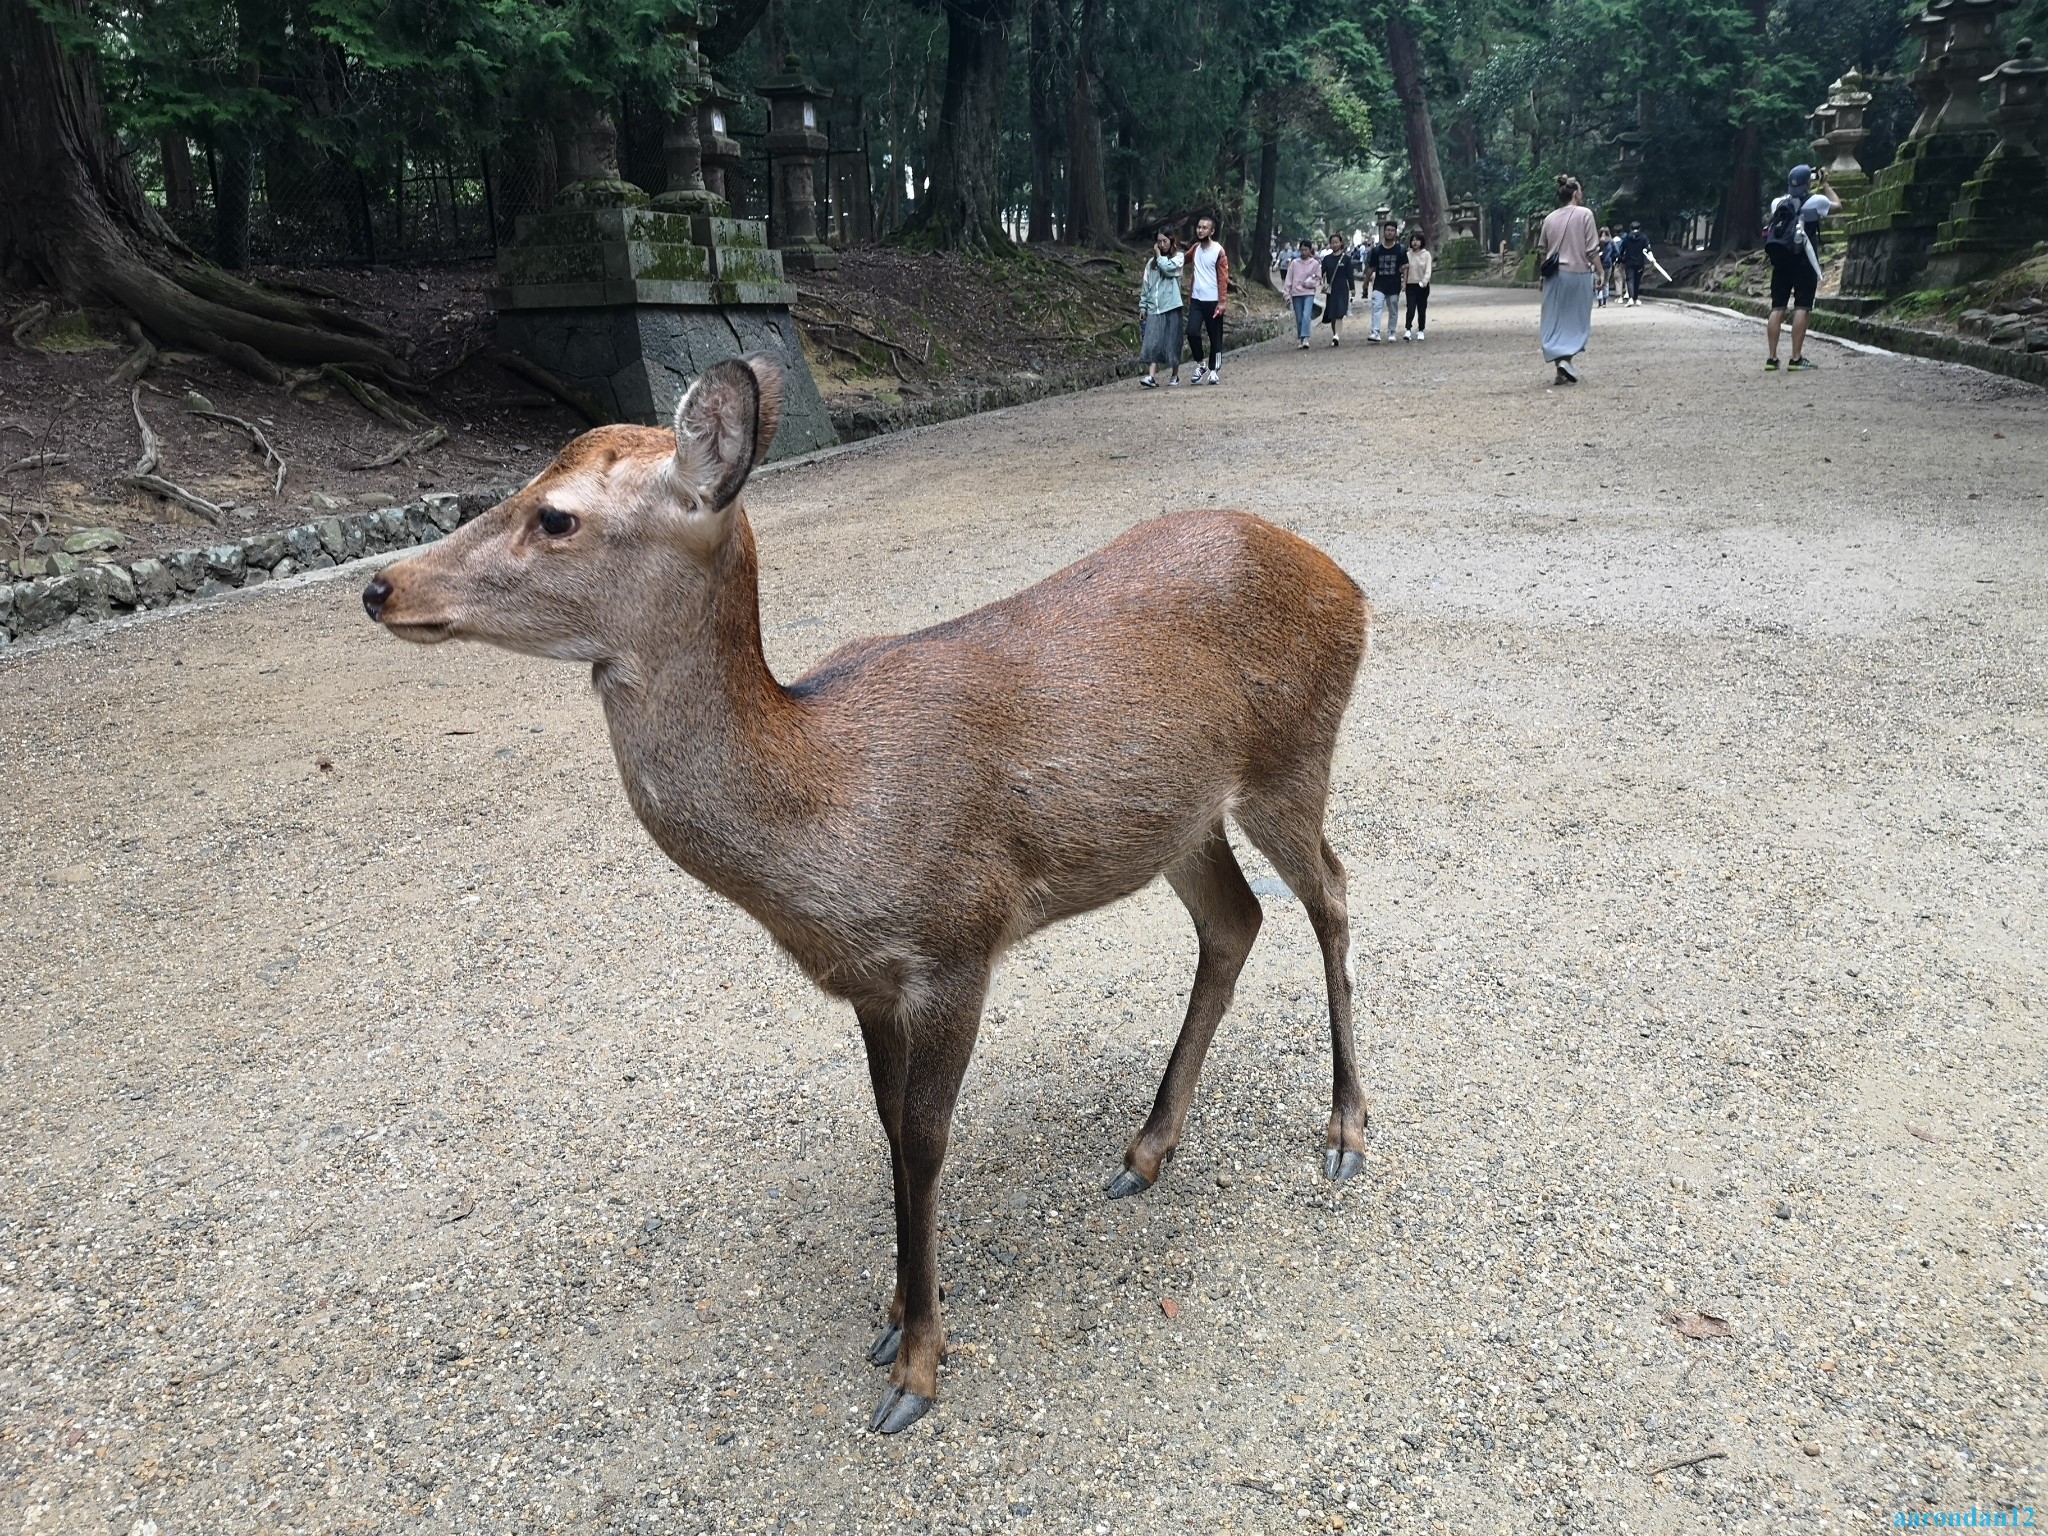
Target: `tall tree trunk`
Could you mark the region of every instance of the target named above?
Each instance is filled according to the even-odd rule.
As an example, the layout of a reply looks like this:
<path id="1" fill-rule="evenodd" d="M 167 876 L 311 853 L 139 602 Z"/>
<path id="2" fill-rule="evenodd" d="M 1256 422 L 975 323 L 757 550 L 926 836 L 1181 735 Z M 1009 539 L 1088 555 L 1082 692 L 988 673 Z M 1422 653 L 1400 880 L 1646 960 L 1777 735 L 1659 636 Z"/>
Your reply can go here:
<path id="1" fill-rule="evenodd" d="M 928 151 L 930 183 L 902 237 L 909 243 L 927 248 L 1008 252 L 1013 246 L 1001 223 L 999 167 L 1001 113 L 1008 60 L 1008 30 L 1016 0 L 944 0 L 948 40 L 944 98 Z"/>
<path id="2" fill-rule="evenodd" d="M 160 136 L 159 151 L 164 177 L 166 208 L 173 217 L 181 219 L 191 218 L 197 206 L 193 167 L 189 142 L 182 129 Z"/>
<path id="3" fill-rule="evenodd" d="M 1732 166 L 1719 220 L 1720 250 L 1724 255 L 1751 249 L 1760 243 L 1763 196 L 1761 177 L 1761 125 L 1753 122 L 1737 130 L 1731 149 Z"/>
<path id="4" fill-rule="evenodd" d="M 1761 243 L 1761 214 L 1763 199 L 1761 176 L 1761 123 L 1755 120 L 1738 126 L 1731 148 L 1731 169 L 1720 217 L 1719 245 L 1723 255 L 1749 249 Z M 1765 39 L 1772 0 L 1748 0 L 1756 59 L 1747 77 L 1752 91 L 1760 79 Z"/>
<path id="5" fill-rule="evenodd" d="M 1099 53 L 1106 0 L 1082 0 L 1069 105 L 1067 231 L 1068 243 L 1078 246 L 1104 248 L 1115 244 L 1116 233 L 1110 217 L 1105 186 Z"/>
<path id="6" fill-rule="evenodd" d="M 1031 0 L 1029 63 L 1029 109 L 1032 139 L 1032 167 L 1026 240 L 1031 243 L 1050 243 L 1053 239 L 1053 194 L 1058 126 L 1054 98 L 1055 57 L 1053 47 L 1053 0 Z"/>
<path id="7" fill-rule="evenodd" d="M 1421 223 L 1433 249 L 1442 245 L 1446 231 L 1447 198 L 1429 109 L 1419 48 L 1406 18 L 1393 13 L 1386 23 L 1387 56 L 1401 105 L 1412 181 L 1415 187 Z"/>
<path id="8" fill-rule="evenodd" d="M 1246 269 L 1247 275 L 1269 286 L 1273 286 L 1273 254 L 1276 224 L 1279 138 L 1277 125 L 1270 112 L 1261 112 L 1258 200 L 1254 230 Z"/>
<path id="9" fill-rule="evenodd" d="M 95 71 L 88 57 L 69 55 L 29 0 L 0 0 L 0 272 L 23 268 L 76 302 L 105 303 L 128 311 L 163 339 L 212 353 L 260 377 L 279 377 L 271 362 L 344 362 L 387 371 L 404 371 L 393 353 L 371 339 L 380 333 L 359 321 L 266 292 L 194 259 L 147 203 L 128 161 L 107 128 Z"/>
<path id="10" fill-rule="evenodd" d="M 255 146 L 253 136 L 244 125 L 229 122 L 216 129 L 218 176 L 214 214 L 213 259 L 222 267 L 233 272 L 247 267 L 251 251 L 251 204 L 254 180 Z"/>

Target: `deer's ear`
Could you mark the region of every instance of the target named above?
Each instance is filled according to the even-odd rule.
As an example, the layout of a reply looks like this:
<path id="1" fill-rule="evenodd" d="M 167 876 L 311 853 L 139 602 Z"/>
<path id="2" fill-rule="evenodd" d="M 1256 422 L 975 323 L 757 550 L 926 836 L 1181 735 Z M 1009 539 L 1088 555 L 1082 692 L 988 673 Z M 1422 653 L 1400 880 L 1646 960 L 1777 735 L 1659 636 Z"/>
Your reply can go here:
<path id="1" fill-rule="evenodd" d="M 754 373 L 759 389 L 759 409 L 755 442 L 755 462 L 764 462 L 778 430 L 784 402 L 784 381 L 781 366 L 771 355 L 756 352 L 742 359 Z"/>
<path id="2" fill-rule="evenodd" d="M 709 551 L 722 541 L 730 522 L 729 511 L 755 464 L 763 393 L 755 371 L 744 362 L 730 359 L 709 369 L 695 381 L 678 406 L 675 424 L 677 444 L 671 471 L 691 541 Z"/>

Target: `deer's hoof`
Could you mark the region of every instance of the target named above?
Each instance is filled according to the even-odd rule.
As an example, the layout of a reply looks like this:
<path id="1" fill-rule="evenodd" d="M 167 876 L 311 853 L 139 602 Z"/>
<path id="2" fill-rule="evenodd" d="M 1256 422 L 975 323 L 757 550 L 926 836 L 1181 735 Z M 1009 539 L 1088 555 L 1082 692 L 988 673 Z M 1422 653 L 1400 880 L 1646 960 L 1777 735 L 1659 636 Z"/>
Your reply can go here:
<path id="1" fill-rule="evenodd" d="M 1362 1168 L 1364 1161 L 1361 1151 L 1331 1148 L 1326 1150 L 1323 1169 L 1325 1178 L 1336 1183 L 1343 1183 L 1349 1180 Z"/>
<path id="2" fill-rule="evenodd" d="M 903 1326 L 893 1322 L 887 1325 L 870 1349 L 867 1357 L 872 1364 L 879 1366 L 890 1365 L 896 1360 L 903 1336 Z"/>
<path id="3" fill-rule="evenodd" d="M 1104 1187 L 1108 1199 L 1117 1200 L 1144 1192 L 1151 1187 L 1152 1182 L 1130 1168 L 1124 1168 Z"/>
<path id="4" fill-rule="evenodd" d="M 927 1413 L 934 1406 L 934 1400 L 891 1385 L 882 1397 L 871 1424 L 871 1430 L 884 1434 L 897 1434 L 908 1428 Z"/>

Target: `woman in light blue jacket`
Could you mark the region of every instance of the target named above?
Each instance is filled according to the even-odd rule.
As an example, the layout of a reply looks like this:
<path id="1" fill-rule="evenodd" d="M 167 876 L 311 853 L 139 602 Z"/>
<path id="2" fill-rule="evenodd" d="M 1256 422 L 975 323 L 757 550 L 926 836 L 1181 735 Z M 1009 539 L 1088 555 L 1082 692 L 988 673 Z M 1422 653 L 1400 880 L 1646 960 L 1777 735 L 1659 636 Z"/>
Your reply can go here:
<path id="1" fill-rule="evenodd" d="M 1140 361 L 1149 365 L 1148 374 L 1139 381 L 1143 387 L 1158 388 L 1157 369 L 1163 363 L 1170 368 L 1169 386 L 1180 385 L 1179 367 L 1184 337 L 1181 319 L 1182 297 L 1179 278 L 1185 260 L 1175 253 L 1176 238 L 1170 227 L 1158 231 L 1154 251 L 1145 266 L 1140 301 L 1142 344 Z"/>

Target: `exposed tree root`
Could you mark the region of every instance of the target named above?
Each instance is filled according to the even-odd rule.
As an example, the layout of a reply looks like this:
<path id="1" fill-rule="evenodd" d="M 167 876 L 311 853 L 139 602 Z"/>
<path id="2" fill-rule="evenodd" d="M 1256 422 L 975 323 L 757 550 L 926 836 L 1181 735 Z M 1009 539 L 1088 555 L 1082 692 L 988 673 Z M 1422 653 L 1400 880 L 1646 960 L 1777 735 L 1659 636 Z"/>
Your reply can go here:
<path id="1" fill-rule="evenodd" d="M 123 325 L 135 349 L 130 355 L 108 378 L 110 384 L 133 384 L 145 375 L 158 362 L 159 352 L 134 318 L 124 318 Z"/>
<path id="2" fill-rule="evenodd" d="M 11 335 L 15 345 L 24 348 L 30 346 L 35 330 L 50 318 L 52 307 L 47 301 L 38 301 L 17 318 L 12 326 Z"/>
<path id="3" fill-rule="evenodd" d="M 448 434 L 445 427 L 437 424 L 430 426 L 427 430 L 369 461 L 350 467 L 359 471 L 364 471 L 388 467 L 414 454 L 424 452 L 446 440 Z"/>
<path id="4" fill-rule="evenodd" d="M 260 428 L 252 422 L 214 409 L 200 395 L 188 394 L 185 407 L 194 415 L 237 427 L 251 438 L 252 448 L 263 453 L 267 467 L 273 462 L 276 467 L 272 495 L 281 495 L 287 472 L 286 462 L 269 441 Z"/>
<path id="5" fill-rule="evenodd" d="M 610 418 L 591 397 L 540 365 L 516 353 L 494 349 L 482 354 L 497 366 L 534 384 L 577 413 L 592 427 L 608 424 Z"/>
<path id="6" fill-rule="evenodd" d="M 0 474 L 10 474 L 24 471 L 57 467 L 70 462 L 70 454 L 46 452 L 28 455 L 9 464 L 0 470 Z"/>
<path id="7" fill-rule="evenodd" d="M 122 478 L 121 483 L 154 492 L 187 507 L 216 527 L 225 519 L 223 509 L 155 473 L 160 461 L 160 444 L 142 411 L 140 400 L 141 390 L 139 385 L 131 389 L 131 404 L 142 439 L 142 452 L 134 469 Z"/>

